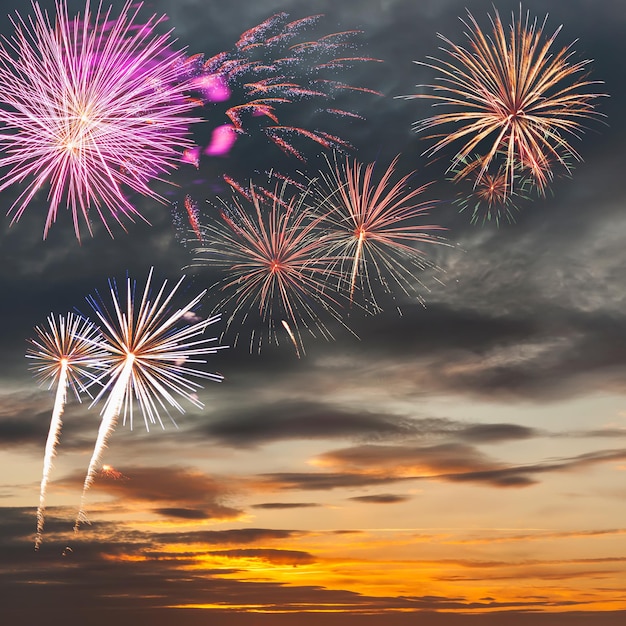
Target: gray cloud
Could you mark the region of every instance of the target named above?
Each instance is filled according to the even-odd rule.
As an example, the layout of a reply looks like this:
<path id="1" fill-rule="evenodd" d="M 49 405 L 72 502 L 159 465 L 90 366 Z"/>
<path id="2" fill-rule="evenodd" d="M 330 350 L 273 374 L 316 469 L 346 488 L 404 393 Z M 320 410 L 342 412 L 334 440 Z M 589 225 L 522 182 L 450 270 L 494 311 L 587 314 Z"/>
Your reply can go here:
<path id="1" fill-rule="evenodd" d="M 269 502 L 267 503 L 263 503 L 252 505 L 252 508 L 271 510 L 293 509 L 306 508 L 317 507 L 321 505 L 314 503 L 301 503 L 279 502 Z"/>
<path id="2" fill-rule="evenodd" d="M 349 498 L 350 500 L 367 503 L 380 504 L 392 504 L 405 502 L 411 499 L 407 496 L 392 494 L 373 494 L 371 495 L 366 495 Z"/>
<path id="3" fill-rule="evenodd" d="M 149 502 L 153 506 L 155 511 L 165 516 L 190 519 L 207 519 L 235 519 L 243 513 L 241 509 L 225 505 L 223 501 L 232 494 L 233 487 L 220 480 L 208 476 L 198 471 L 183 468 L 147 467 L 129 467 L 120 469 L 125 478 L 124 480 L 96 480 L 92 488 L 92 492 L 102 492 L 114 496 L 122 502 L 127 501 Z M 70 485 L 75 488 L 82 484 L 84 476 L 81 472 L 59 481 L 61 485 Z"/>

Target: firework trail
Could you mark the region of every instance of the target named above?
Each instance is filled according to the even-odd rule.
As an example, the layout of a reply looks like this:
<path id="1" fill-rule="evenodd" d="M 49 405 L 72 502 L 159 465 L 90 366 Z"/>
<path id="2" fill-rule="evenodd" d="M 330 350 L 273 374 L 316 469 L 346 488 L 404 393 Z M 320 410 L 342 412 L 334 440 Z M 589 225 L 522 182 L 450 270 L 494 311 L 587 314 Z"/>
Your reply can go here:
<path id="1" fill-rule="evenodd" d="M 123 227 L 122 218 L 143 217 L 124 195 L 124 187 L 165 203 L 146 183 L 159 178 L 180 160 L 180 152 L 192 144 L 186 137 L 191 119 L 183 115 L 199 104 L 184 96 L 187 85 L 179 80 L 183 55 L 170 48 L 170 34 L 157 35 L 154 28 L 165 18 L 152 17 L 145 23 L 137 23 L 137 14 L 142 4 L 133 9 L 129 0 L 115 19 L 99 5 L 93 20 L 87 0 L 83 16 L 68 17 L 66 0 L 57 0 L 55 22 L 34 2 L 34 17 L 27 22 L 18 14 L 13 23 L 16 35 L 0 45 L 0 144 L 0 167 L 9 169 L 0 179 L 0 191 L 14 184 L 28 181 L 26 187 L 9 210 L 14 224 L 19 219 L 42 186 L 49 186 L 47 198 L 49 206 L 44 229 L 44 239 L 62 205 L 72 212 L 75 234 L 80 239 L 80 223 L 83 218 L 91 235 L 89 211 L 94 210 L 112 236 L 108 221 L 111 217 Z"/>
<path id="2" fill-rule="evenodd" d="M 114 282 L 110 282 L 110 293 L 113 310 L 109 310 L 101 299 L 90 296 L 88 300 L 102 326 L 103 339 L 97 344 L 109 353 L 107 379 L 93 404 L 106 396 L 101 414 L 102 419 L 84 483 L 80 507 L 74 527 L 76 531 L 86 516 L 84 511 L 86 494 L 95 477 L 99 461 L 107 442 L 117 423 L 119 416 L 123 411 L 123 424 L 128 418 L 132 430 L 133 422 L 133 402 L 136 401 L 142 413 L 147 431 L 150 423 L 163 425 L 159 410 L 167 410 L 167 404 L 184 413 L 175 395 L 181 396 L 197 407 L 203 406 L 194 393 L 203 386 L 194 379 L 222 380 L 222 375 L 204 371 L 188 364 L 206 364 L 204 357 L 226 346 L 211 345 L 217 338 L 199 338 L 209 326 L 219 320 L 219 315 L 198 321 L 193 311 L 207 292 L 202 292 L 183 307 L 172 312 L 170 305 L 184 277 L 168 293 L 166 280 L 156 294 L 151 293 L 152 269 L 137 307 L 135 296 L 136 283 L 127 280 L 125 306 Z"/>
<path id="3" fill-rule="evenodd" d="M 95 380 L 96 373 L 104 368 L 106 353 L 98 344 L 99 332 L 93 324 L 84 318 L 69 313 L 66 317 L 59 316 L 58 320 L 51 315 L 48 319 L 48 328 L 36 327 L 37 337 L 29 341 L 32 345 L 25 356 L 36 361 L 32 368 L 42 382 L 49 381 L 49 388 L 56 386 L 55 400 L 45 450 L 39 502 L 37 513 L 37 529 L 35 543 L 35 549 L 39 548 L 43 538 L 46 493 L 62 425 L 62 417 L 67 397 L 67 388 L 71 387 L 80 402 L 80 392 L 86 392 L 85 382 Z"/>
<path id="4" fill-rule="evenodd" d="M 346 158 L 343 165 L 328 162 L 330 172 L 321 174 L 311 184 L 315 210 L 320 216 L 320 226 L 326 231 L 320 242 L 325 256 L 335 259 L 332 266 L 338 279 L 336 288 L 349 291 L 349 299 L 353 301 L 357 287 L 369 300 L 369 304 L 378 309 L 372 283 L 374 279 L 388 291 L 390 281 L 396 284 L 407 294 L 414 289 L 414 284 L 420 282 L 415 273 L 429 266 L 424 253 L 414 244 L 444 242 L 428 231 L 445 230 L 442 226 L 430 224 L 415 224 L 414 220 L 423 218 L 436 203 L 420 200 L 428 185 L 410 189 L 409 183 L 414 171 L 393 182 L 399 157 L 395 158 L 383 173 L 378 182 L 373 181 L 374 164 L 364 165 Z"/>
<path id="5" fill-rule="evenodd" d="M 202 56 L 196 55 L 188 60 L 187 69 L 202 100 L 211 107 L 217 102 L 230 102 L 225 110 L 231 131 L 238 135 L 262 134 L 288 155 L 305 160 L 304 154 L 294 145 L 295 138 L 307 138 L 326 148 L 342 149 L 350 147 L 348 143 L 336 135 L 317 130 L 281 123 L 282 112 L 292 109 L 292 105 L 305 101 L 321 102 L 318 111 L 338 116 L 362 119 L 358 114 L 327 105 L 346 90 L 382 95 L 378 92 L 364 87 L 351 86 L 335 77 L 336 71 L 362 62 L 381 62 L 377 59 L 349 54 L 356 47 L 355 38 L 361 31 L 354 30 L 326 35 L 314 41 L 301 41 L 306 30 L 315 26 L 322 16 L 316 15 L 289 22 L 288 13 L 278 13 L 242 34 L 232 50 L 223 52 L 203 61 Z M 220 149 L 210 146 L 205 150 L 205 154 L 223 154 L 231 148 L 235 135 L 231 134 Z"/>
<path id="6" fill-rule="evenodd" d="M 580 135 L 583 120 L 601 115 L 594 110 L 593 100 L 606 94 L 591 93 L 588 89 L 599 81 L 589 81 L 585 72 L 590 60 L 574 61 L 572 43 L 558 51 L 552 51 L 561 26 L 548 38 L 543 35 L 547 17 L 540 23 L 535 19 L 531 20 L 528 11 L 523 19 L 521 7 L 519 18 L 512 14 L 508 35 L 496 9 L 494 18 L 490 16 L 493 36 L 486 35 L 468 10 L 468 22 L 461 20 L 468 29 L 469 48 L 462 47 L 439 35 L 448 47 L 441 49 L 452 59 L 447 61 L 430 57 L 428 63 L 416 62 L 441 72 L 438 84 L 422 86 L 435 92 L 402 97 L 435 99 L 437 105 L 450 106 L 453 111 L 432 116 L 415 124 L 417 130 L 422 131 L 450 125 L 456 129 L 431 136 L 438 140 L 425 154 L 433 156 L 452 143 L 462 143 L 453 159 L 451 169 L 456 171 L 464 161 L 471 167 L 471 155 L 478 150 L 483 157 L 477 180 L 498 167 L 491 164 L 504 154 L 506 191 L 514 188 L 516 169 L 521 168 L 529 172 L 537 189 L 542 193 L 553 176 L 552 165 L 557 162 L 570 173 L 569 162 L 581 160 L 580 156 L 570 143 L 570 138 Z"/>
<path id="7" fill-rule="evenodd" d="M 329 265 L 332 259 L 321 258 L 317 253 L 320 243 L 319 218 L 311 216 L 304 203 L 304 193 L 287 194 L 286 185 L 274 192 L 262 193 L 260 187 L 251 184 L 244 196 L 233 195 L 233 204 L 223 204 L 219 211 L 221 219 L 212 221 L 203 227 L 203 246 L 195 249 L 194 265 L 218 267 L 225 271 L 226 276 L 212 287 L 225 293 L 218 308 L 232 308 L 226 329 L 237 320 L 242 327 L 251 315 L 255 319 L 257 313 L 268 332 L 253 330 L 250 339 L 250 351 L 260 350 L 265 335 L 269 343 L 279 344 L 278 333 L 280 326 L 286 331 L 299 357 L 304 351 L 301 329 L 305 328 L 315 337 L 315 328 L 326 340 L 333 337 L 319 315 L 323 312 L 344 325 L 341 314 L 342 303 L 340 295 L 329 293 L 327 282 L 332 275 Z"/>
<path id="8" fill-rule="evenodd" d="M 184 199 L 184 212 L 179 207 L 178 202 L 172 203 L 172 222 L 176 231 L 178 239 L 184 244 L 188 244 L 190 232 L 188 226 L 191 226 L 191 231 L 196 242 L 202 242 L 202 236 L 200 224 L 200 216 L 197 202 L 187 193 Z"/>

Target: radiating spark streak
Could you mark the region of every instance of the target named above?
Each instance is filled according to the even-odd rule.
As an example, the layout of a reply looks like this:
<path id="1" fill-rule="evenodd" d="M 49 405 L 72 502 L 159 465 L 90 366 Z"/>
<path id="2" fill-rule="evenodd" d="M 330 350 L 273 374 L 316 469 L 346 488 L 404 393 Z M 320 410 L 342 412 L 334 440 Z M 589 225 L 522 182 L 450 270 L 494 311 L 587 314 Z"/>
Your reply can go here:
<path id="1" fill-rule="evenodd" d="M 202 234 L 200 228 L 200 226 L 197 203 L 187 194 L 184 201 L 184 205 L 187 212 L 188 218 L 189 223 L 198 241 L 202 243 Z"/>
<path id="2" fill-rule="evenodd" d="M 513 13 L 508 37 L 497 10 L 491 20 L 493 36 L 485 35 L 472 15 L 468 10 L 468 22 L 461 20 L 468 30 L 469 49 L 464 48 L 439 35 L 448 47 L 441 50 L 452 58 L 446 62 L 429 56 L 429 63 L 415 62 L 441 72 L 440 83 L 433 85 L 421 85 L 435 92 L 402 97 L 435 99 L 435 104 L 453 107 L 453 112 L 438 114 L 416 123 L 415 128 L 420 131 L 451 125 L 455 130 L 432 136 L 438 141 L 424 153 L 433 156 L 451 144 L 461 143 L 452 161 L 451 170 L 456 169 L 476 151 L 482 155 L 482 166 L 478 176 L 479 182 L 499 156 L 504 155 L 508 191 L 513 191 L 516 168 L 528 169 L 541 193 L 553 176 L 552 162 L 557 162 L 569 172 L 569 161 L 582 159 L 570 143 L 569 137 L 579 137 L 582 120 L 601 115 L 594 110 L 593 100 L 606 94 L 590 93 L 587 88 L 599 82 L 588 80 L 585 72 L 590 60 L 573 62 L 573 43 L 554 53 L 552 48 L 561 26 L 549 38 L 542 37 L 547 17 L 539 25 L 536 18 L 531 21 L 529 12 L 523 20 L 521 6 L 518 19 Z"/>
<path id="3" fill-rule="evenodd" d="M 91 235 L 90 211 L 95 212 L 110 233 L 109 222 L 111 217 L 123 227 L 122 218 L 144 218 L 124 195 L 124 187 L 162 202 L 163 198 L 148 186 L 149 180 L 158 179 L 180 161 L 180 152 L 192 145 L 186 136 L 192 119 L 183 116 L 198 104 L 185 97 L 186 83 L 179 79 L 183 56 L 170 48 L 170 33 L 158 35 L 155 28 L 165 19 L 154 16 L 139 28 L 135 25 L 140 5 L 133 9 L 129 0 L 115 19 L 99 5 L 93 20 L 87 0 L 83 16 L 69 17 L 66 0 L 57 0 L 55 25 L 37 2 L 33 2 L 34 17 L 27 22 L 18 14 L 12 21 L 15 31 L 13 38 L 0 43 L 0 146 L 5 154 L 0 157 L 0 167 L 9 169 L 0 179 L 0 191 L 20 182 L 27 184 L 9 210 L 13 223 L 18 221 L 41 188 L 48 187 L 48 210 L 44 230 L 45 239 L 63 204 L 71 212 L 76 236 L 80 239 L 80 223 L 83 218 Z"/>
<path id="4" fill-rule="evenodd" d="M 375 307 L 376 303 L 371 274 L 388 290 L 389 277 L 407 294 L 414 290 L 414 283 L 420 283 L 411 266 L 422 269 L 428 266 L 424 253 L 414 245 L 424 243 L 445 243 L 429 231 L 446 230 L 435 224 L 419 224 L 414 221 L 422 218 L 434 207 L 434 202 L 418 201 L 429 185 L 424 185 L 414 189 L 409 188 L 409 181 L 415 171 L 392 183 L 398 161 L 397 156 L 376 183 L 373 178 L 374 163 L 363 167 L 360 163 L 346 159 L 343 165 L 329 163 L 330 170 L 312 181 L 315 209 L 320 218 L 320 226 L 326 233 L 320 242 L 325 254 L 336 259 L 332 266 L 339 278 L 337 288 L 347 287 L 352 302 L 358 284 Z"/>
<path id="5" fill-rule="evenodd" d="M 298 358 L 300 358 L 300 352 L 296 338 L 287 321 L 283 319 L 281 322 L 283 326 L 287 332 L 295 348 Z"/>
<path id="6" fill-rule="evenodd" d="M 103 339 L 97 344 L 108 352 L 108 368 L 102 379 L 103 388 L 95 398 L 93 405 L 106 396 L 101 414 L 102 418 L 83 488 L 80 507 L 74 527 L 77 531 L 81 522 L 86 520 L 85 505 L 86 494 L 94 479 L 104 448 L 122 412 L 124 424 L 128 418 L 132 430 L 133 422 L 133 404 L 135 400 L 142 413 L 147 431 L 150 423 L 163 425 L 159 410 L 167 410 L 167 404 L 182 413 L 185 411 L 174 395 L 179 395 L 200 409 L 203 405 L 195 393 L 202 386 L 194 379 L 205 379 L 219 382 L 223 378 L 220 374 L 207 372 L 189 364 L 206 364 L 205 356 L 225 347 L 212 345 L 217 338 L 199 338 L 208 326 L 219 320 L 218 315 L 198 321 L 192 313 L 206 293 L 202 292 L 177 311 L 170 312 L 171 303 L 184 278 L 180 279 L 170 292 L 166 292 L 167 280 L 154 296 L 151 292 L 152 269 L 137 307 L 134 286 L 129 277 L 126 286 L 126 307 L 119 297 L 115 283 L 111 283 L 110 290 L 113 312 L 109 311 L 102 301 L 92 297 L 87 298 L 102 326 Z"/>
<path id="7" fill-rule="evenodd" d="M 327 283 L 333 272 L 328 267 L 332 259 L 321 258 L 315 254 L 320 244 L 319 217 L 311 217 L 305 209 L 303 194 L 299 193 L 290 197 L 285 195 L 285 188 L 268 196 L 270 207 L 264 206 L 262 193 L 252 184 L 245 196 L 246 203 L 236 196 L 232 205 L 225 204 L 220 212 L 221 220 L 209 222 L 204 228 L 204 246 L 196 249 L 195 265 L 221 267 L 227 275 L 213 287 L 222 291 L 224 295 L 219 305 L 221 309 L 231 308 L 227 329 L 238 319 L 243 323 L 256 312 L 262 323 L 266 324 L 268 341 L 278 343 L 276 325 L 280 322 L 288 332 L 299 354 L 303 351 L 302 329 L 306 328 L 313 336 L 315 327 L 326 340 L 333 337 L 319 316 L 324 312 L 346 327 L 341 317 L 342 301 L 341 295 L 328 292 Z M 259 350 L 264 335 L 259 333 Z"/>
<path id="8" fill-rule="evenodd" d="M 106 353 L 92 342 L 98 338 L 98 331 L 89 321 L 70 313 L 66 317 L 60 316 L 58 321 L 51 315 L 48 319 L 49 329 L 36 327 L 37 339 L 31 340 L 32 346 L 26 356 L 38 362 L 33 367 L 42 381 L 50 379 L 50 386 L 56 385 L 55 398 L 50 425 L 45 447 L 39 503 L 37 514 L 37 528 L 35 542 L 35 550 L 42 544 L 45 519 L 45 505 L 47 489 L 62 425 L 62 417 L 67 399 L 67 386 L 72 388 L 76 396 L 80 401 L 80 392 L 87 392 L 85 382 L 94 380 L 98 370 L 104 369 Z"/>

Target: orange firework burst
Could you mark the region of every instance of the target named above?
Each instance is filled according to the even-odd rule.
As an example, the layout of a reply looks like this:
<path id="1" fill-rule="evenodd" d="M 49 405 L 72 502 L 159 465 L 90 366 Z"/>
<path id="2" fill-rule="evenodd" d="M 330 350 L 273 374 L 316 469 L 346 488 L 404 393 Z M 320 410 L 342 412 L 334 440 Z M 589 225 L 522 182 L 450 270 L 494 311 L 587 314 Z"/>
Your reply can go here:
<path id="1" fill-rule="evenodd" d="M 223 300 L 216 305 L 220 310 L 231 309 L 228 327 L 236 320 L 242 324 L 247 320 L 260 319 L 266 329 L 252 329 L 250 348 L 260 350 L 264 337 L 270 343 L 278 344 L 281 328 L 287 333 L 299 356 L 304 352 L 301 331 L 304 327 L 315 336 L 315 329 L 326 339 L 332 338 L 331 332 L 319 315 L 326 314 L 341 324 L 341 296 L 327 291 L 327 282 L 332 273 L 329 267 L 332 260 L 318 255 L 322 233 L 319 228 L 320 218 L 312 216 L 306 209 L 305 200 L 307 194 L 297 193 L 289 196 L 284 185 L 273 193 L 252 184 L 245 193 L 234 196 L 232 205 L 224 203 L 220 210 L 220 220 L 213 220 L 203 227 L 203 246 L 197 249 L 196 265 L 221 267 L 227 275 L 213 287 L 223 292 Z"/>
<path id="2" fill-rule="evenodd" d="M 584 72 L 590 60 L 573 61 L 572 44 L 554 53 L 552 47 L 561 27 L 557 28 L 552 36 L 545 38 L 543 34 L 547 16 L 540 25 L 536 18 L 531 20 L 528 11 L 523 19 L 521 8 L 519 18 L 513 14 L 508 36 L 496 9 L 494 17 L 489 16 L 494 36 L 485 35 L 468 10 L 468 22 L 461 20 L 468 29 L 468 49 L 453 43 L 442 35 L 438 36 L 450 47 L 441 49 L 453 59 L 445 61 L 430 57 L 430 63 L 419 63 L 442 73 L 439 84 L 423 86 L 436 92 L 409 96 L 405 98 L 432 98 L 439 104 L 452 107 L 454 111 L 436 115 L 414 124 L 418 132 L 446 125 L 457 126 L 455 131 L 432 135 L 439 140 L 426 152 L 432 156 L 452 143 L 463 142 L 453 159 L 451 169 L 456 169 L 477 150 L 483 155 L 478 180 L 482 178 L 501 154 L 505 159 L 505 193 L 513 188 L 516 168 L 528 170 L 539 191 L 543 192 L 553 175 L 551 166 L 557 162 L 569 172 L 571 160 L 581 161 L 581 157 L 568 141 L 579 136 L 582 120 L 599 115 L 594 109 L 593 100 L 606 94 L 590 93 L 587 89 L 599 81 L 590 81 Z M 466 172 L 461 167 L 456 177 L 463 177 Z"/>
<path id="3" fill-rule="evenodd" d="M 410 189 L 410 180 L 416 172 L 410 173 L 393 182 L 398 160 L 397 156 L 387 168 L 378 182 L 373 181 L 374 163 L 364 166 L 346 158 L 344 165 L 330 164 L 330 171 L 312 182 L 312 191 L 325 233 L 321 242 L 325 255 L 332 260 L 332 266 L 338 279 L 338 288 L 348 290 L 352 301 L 357 285 L 377 309 L 372 282 L 375 278 L 388 292 L 390 280 L 408 294 L 420 281 L 416 274 L 430 265 L 423 251 L 415 246 L 421 243 L 443 243 L 428 231 L 445 229 L 441 226 L 414 222 L 426 216 L 435 203 L 421 200 L 428 185 Z"/>
<path id="4" fill-rule="evenodd" d="M 126 480 L 129 478 L 109 464 L 103 464 L 99 472 L 99 475 L 105 478 L 113 480 Z"/>

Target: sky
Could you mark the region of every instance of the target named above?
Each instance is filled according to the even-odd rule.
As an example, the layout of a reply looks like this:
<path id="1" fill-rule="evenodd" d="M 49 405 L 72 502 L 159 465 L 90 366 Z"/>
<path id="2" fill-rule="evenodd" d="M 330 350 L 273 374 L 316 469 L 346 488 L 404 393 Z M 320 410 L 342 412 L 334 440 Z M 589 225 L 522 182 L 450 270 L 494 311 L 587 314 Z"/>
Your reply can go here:
<path id="1" fill-rule="evenodd" d="M 382 94 L 350 90 L 331 105 L 358 113 L 362 118 L 324 116 L 309 102 L 296 103 L 288 113 L 292 125 L 339 135 L 353 146 L 349 154 L 383 169 L 399 154 L 398 171 L 417 185 L 429 182 L 430 222 L 443 226 L 446 244 L 427 248 L 432 267 L 420 274 L 422 303 L 412 294 L 381 295 L 382 311 L 375 315 L 354 308 L 345 327 L 330 320 L 331 340 L 303 333 L 305 354 L 298 355 L 286 334 L 257 352 L 222 322 L 210 327 L 230 347 L 208 357 L 208 368 L 225 376 L 222 383 L 208 381 L 198 394 L 204 408 L 185 403 L 185 413 L 161 428 L 117 425 L 102 459 L 120 475 L 99 473 L 85 500 L 89 522 L 74 534 L 73 523 L 100 419 L 99 409 L 69 398 L 48 492 L 44 538 L 39 551 L 33 549 L 43 454 L 54 394 L 36 381 L 25 357 L 29 339 L 50 314 L 90 313 L 86 297 L 129 275 L 143 285 L 152 266 L 156 284 L 186 276 L 177 298 L 190 299 L 217 281 L 217 270 L 193 267 L 193 254 L 172 223 L 173 206 L 191 194 L 205 217 L 227 192 L 223 173 L 245 181 L 272 169 L 315 177 L 331 153 L 312 141 L 298 142 L 307 163 L 288 157 L 258 132 L 240 137 L 224 156 L 203 156 L 197 169 L 188 162 L 153 184 L 167 204 L 128 191 L 128 197 L 146 219 L 112 226 L 112 236 L 94 219 L 93 235 L 76 239 L 70 213 L 62 210 L 44 241 L 46 195 L 38 194 L 15 225 L 4 215 L 0 225 L 0 601 L 10 624 L 147 624 L 286 625 L 444 626 L 622 624 L 626 613 L 626 260 L 624 83 L 620 63 L 626 55 L 626 5 L 620 0 L 529 0 L 522 5 L 552 33 L 562 23 L 556 48 L 573 43 L 574 59 L 592 59 L 589 72 L 603 96 L 594 103 L 603 117 L 589 120 L 574 146 L 583 158 L 568 176 L 559 171 L 545 196 L 519 201 L 514 223 L 475 225 L 453 202 L 460 189 L 446 178 L 447 161 L 423 156 L 432 142 L 413 131 L 412 124 L 433 114 L 429 99 L 400 99 L 435 81 L 435 70 L 413 63 L 440 56 L 438 33 L 462 44 L 467 9 L 486 30 L 495 6 L 505 19 L 520 7 L 518 1 L 448 0 L 229 0 L 161 0 L 144 4 L 139 16 L 166 15 L 178 49 L 207 57 L 232 48 L 243 32 L 282 10 L 295 19 L 322 14 L 309 38 L 356 29 L 354 54 L 379 59 L 336 70 L 338 79 Z M 213 129 L 228 122 L 217 102 L 204 108 L 191 136 L 200 145 Z M 21 192 L 18 183 L 0 192 L 4 214 Z M 3 3 L 3 12 L 30 15 L 30 7 L 14 0 Z M 207 294 L 197 315 L 209 316 L 219 294 Z M 1 21 L 2 34 L 10 37 L 14 27 L 9 19 Z M 85 8 L 81 0 L 68 3 L 70 14 Z M 124 5 L 114 0 L 113 15 Z"/>

